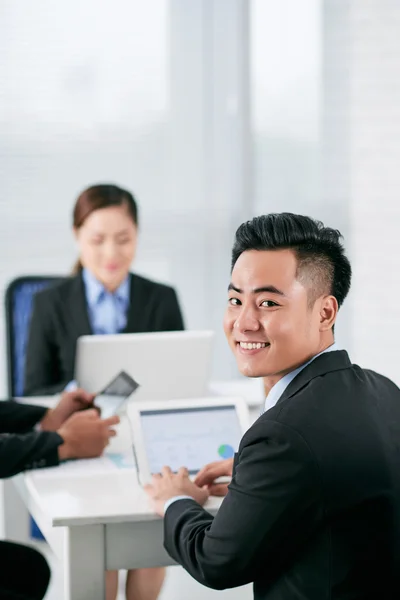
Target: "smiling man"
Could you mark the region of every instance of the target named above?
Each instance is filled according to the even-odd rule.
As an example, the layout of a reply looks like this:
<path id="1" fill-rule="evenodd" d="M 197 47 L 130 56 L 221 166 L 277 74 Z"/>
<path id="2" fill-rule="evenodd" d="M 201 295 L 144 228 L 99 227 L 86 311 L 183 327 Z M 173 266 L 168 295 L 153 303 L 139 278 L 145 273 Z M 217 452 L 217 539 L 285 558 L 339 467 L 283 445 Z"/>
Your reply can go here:
<path id="1" fill-rule="evenodd" d="M 155 475 L 147 490 L 158 513 L 165 516 L 165 546 L 170 555 L 201 583 L 216 589 L 234 587 L 253 582 L 255 600 L 369 600 L 398 598 L 400 594 L 400 390 L 385 377 L 352 364 L 346 352 L 337 348 L 334 342 L 334 326 L 338 311 L 350 288 L 351 268 L 340 241 L 340 233 L 307 217 L 285 213 L 258 217 L 240 226 L 236 234 L 232 258 L 232 272 L 224 325 L 227 338 L 242 373 L 250 377 L 263 377 L 267 395 L 264 413 L 243 437 L 235 461 L 221 461 L 205 467 L 199 474 L 195 483 L 190 481 L 184 468 L 174 475 L 166 466 L 161 474 Z M 214 518 L 202 508 L 209 493 L 226 493 L 218 514 Z M 217 476 L 233 474 L 229 488 L 214 483 Z"/>

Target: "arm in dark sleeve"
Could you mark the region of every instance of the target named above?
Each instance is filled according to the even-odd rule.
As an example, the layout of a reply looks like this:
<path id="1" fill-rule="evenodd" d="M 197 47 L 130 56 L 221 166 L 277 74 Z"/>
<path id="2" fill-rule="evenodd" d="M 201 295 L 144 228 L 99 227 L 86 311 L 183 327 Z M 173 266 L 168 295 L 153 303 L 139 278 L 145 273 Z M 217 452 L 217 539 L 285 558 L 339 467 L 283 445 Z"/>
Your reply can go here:
<path id="1" fill-rule="evenodd" d="M 182 315 L 176 292 L 173 288 L 165 287 L 163 294 L 160 294 L 160 301 L 157 307 L 154 322 L 154 331 L 180 331 L 184 329 L 184 324 Z"/>
<path id="2" fill-rule="evenodd" d="M 214 518 L 193 500 L 180 500 L 170 505 L 166 512 L 164 524 L 164 545 L 171 557 L 180 564 L 199 582 L 214 589 L 221 589 L 240 586 L 257 580 L 261 575 L 265 579 L 267 569 L 271 583 L 276 579 L 281 568 L 312 533 L 320 516 L 320 488 L 315 464 L 307 446 L 298 434 L 277 423 L 272 423 L 267 427 L 265 422 L 253 426 L 246 434 L 239 449 L 237 466 L 228 493 Z"/>
<path id="3" fill-rule="evenodd" d="M 33 406 L 26 404 L 21 404 L 12 400 L 10 401 L 0 401 L 0 433 L 26 433 L 32 430 L 38 422 L 42 420 L 48 409 L 40 406 Z"/>
<path id="4" fill-rule="evenodd" d="M 58 446 L 63 443 L 63 439 L 55 432 L 34 432 L 22 435 L 14 434 L 0 434 L 0 478 L 6 478 L 17 474 L 23 471 L 36 468 L 55 466 L 59 464 L 58 451 Z"/>
<path id="5" fill-rule="evenodd" d="M 68 382 L 60 382 L 57 358 L 57 349 L 54 342 L 54 335 L 51 323 L 51 314 L 40 293 L 39 295 L 34 298 L 34 305 L 31 317 L 29 335 L 26 354 L 25 373 L 24 395 L 29 396 L 50 395 L 60 392 Z"/>

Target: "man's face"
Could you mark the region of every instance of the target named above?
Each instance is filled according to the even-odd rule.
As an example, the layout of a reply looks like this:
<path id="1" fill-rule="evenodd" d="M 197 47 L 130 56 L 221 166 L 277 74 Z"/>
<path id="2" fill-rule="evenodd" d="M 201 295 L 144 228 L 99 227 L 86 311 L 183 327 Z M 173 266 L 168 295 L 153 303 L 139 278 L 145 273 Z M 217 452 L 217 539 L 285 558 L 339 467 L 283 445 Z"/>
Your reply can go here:
<path id="1" fill-rule="evenodd" d="M 289 250 L 265 251 L 250 250 L 241 254 L 234 267 L 228 293 L 228 303 L 224 320 L 224 330 L 238 363 L 238 367 L 242 374 L 251 377 L 281 377 L 304 363 L 320 351 L 321 340 L 320 335 L 322 298 L 315 301 L 314 306 L 310 307 L 306 287 L 296 279 L 297 261 L 293 252 Z"/>

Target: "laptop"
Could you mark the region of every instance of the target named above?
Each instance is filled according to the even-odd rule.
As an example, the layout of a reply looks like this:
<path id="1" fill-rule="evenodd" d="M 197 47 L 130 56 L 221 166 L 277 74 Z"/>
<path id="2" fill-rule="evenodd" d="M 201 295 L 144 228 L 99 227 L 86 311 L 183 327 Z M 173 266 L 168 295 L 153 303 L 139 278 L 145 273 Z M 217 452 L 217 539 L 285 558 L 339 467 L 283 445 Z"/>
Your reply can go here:
<path id="1" fill-rule="evenodd" d="M 244 399 L 234 398 L 209 397 L 209 398 L 131 403 L 128 409 L 128 417 L 131 425 L 133 445 L 139 480 L 142 485 L 151 480 L 152 474 L 161 472 L 162 466 L 168 466 L 175 472 L 182 466 L 187 467 L 190 477 L 194 478 L 200 469 L 208 463 L 233 457 L 239 446 L 240 440 L 250 424 L 248 407 Z"/>
<path id="2" fill-rule="evenodd" d="M 92 393 L 97 393 L 108 385 L 120 371 L 124 371 L 140 385 L 132 398 L 136 401 L 158 399 L 165 400 L 206 396 L 209 383 L 214 333 L 210 331 L 181 331 L 177 332 L 145 333 L 109 335 L 83 336 L 78 339 L 75 368 L 75 378 L 79 386 Z"/>

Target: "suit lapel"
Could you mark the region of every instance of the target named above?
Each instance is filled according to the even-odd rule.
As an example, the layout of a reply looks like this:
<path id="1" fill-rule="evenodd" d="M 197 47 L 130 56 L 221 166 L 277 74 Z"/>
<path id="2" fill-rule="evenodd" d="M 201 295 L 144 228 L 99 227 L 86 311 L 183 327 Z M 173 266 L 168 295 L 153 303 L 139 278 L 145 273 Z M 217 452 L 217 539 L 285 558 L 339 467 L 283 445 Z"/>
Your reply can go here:
<path id="1" fill-rule="evenodd" d="M 80 274 L 72 279 L 69 297 L 66 300 L 67 309 L 69 313 L 69 320 L 76 332 L 76 336 L 79 337 L 83 335 L 89 335 L 93 334 L 89 320 L 88 311 L 84 287 L 84 285 L 81 274 Z"/>
<path id="2" fill-rule="evenodd" d="M 314 378 L 327 374 L 327 373 L 350 368 L 352 364 L 346 351 L 342 350 L 338 351 L 326 352 L 315 359 L 296 376 L 283 393 L 277 403 L 277 404 L 295 395 Z"/>
<path id="3" fill-rule="evenodd" d="M 122 333 L 134 333 L 143 331 L 143 311 L 145 300 L 143 296 L 142 282 L 140 278 L 133 274 L 131 274 L 130 289 L 130 296 L 127 314 L 127 323 L 125 328 Z"/>

